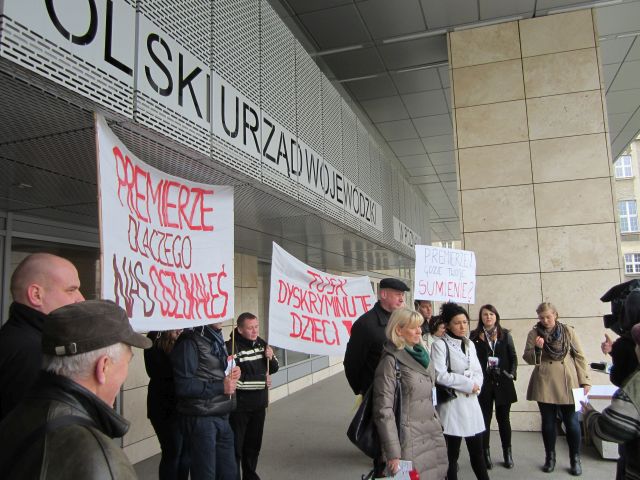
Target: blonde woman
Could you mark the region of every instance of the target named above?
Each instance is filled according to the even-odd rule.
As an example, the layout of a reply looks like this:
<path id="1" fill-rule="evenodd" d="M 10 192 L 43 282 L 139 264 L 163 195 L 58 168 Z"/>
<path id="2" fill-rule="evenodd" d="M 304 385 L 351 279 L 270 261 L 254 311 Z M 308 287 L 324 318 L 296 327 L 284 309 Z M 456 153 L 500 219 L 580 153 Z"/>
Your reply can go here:
<path id="1" fill-rule="evenodd" d="M 412 461 L 421 478 L 444 479 L 447 471 L 446 448 L 441 426 L 432 402 L 432 388 L 435 383 L 435 372 L 429 354 L 421 342 L 421 326 L 424 321 L 422 315 L 415 311 L 405 308 L 393 311 L 385 331 L 388 341 L 384 344 L 382 356 L 374 375 L 374 393 L 373 414 L 388 472 L 392 474 L 398 472 L 400 459 Z M 401 407 L 400 431 L 398 431 L 394 409 L 396 378 L 396 365 L 399 369 L 402 398 Z"/>
<path id="2" fill-rule="evenodd" d="M 530 379 L 527 394 L 527 400 L 536 401 L 541 414 L 543 439 L 546 455 L 543 471 L 549 473 L 554 470 L 556 462 L 555 444 L 556 440 L 556 417 L 561 412 L 566 431 L 570 455 L 570 473 L 576 477 L 582 474 L 580 458 L 581 431 L 574 405 L 572 388 L 583 387 L 585 395 L 589 391 L 591 383 L 584 354 L 574 329 L 558 321 L 558 312 L 553 304 L 544 301 L 537 308 L 538 322 L 528 334 L 523 358 L 527 363 L 535 366 Z"/>

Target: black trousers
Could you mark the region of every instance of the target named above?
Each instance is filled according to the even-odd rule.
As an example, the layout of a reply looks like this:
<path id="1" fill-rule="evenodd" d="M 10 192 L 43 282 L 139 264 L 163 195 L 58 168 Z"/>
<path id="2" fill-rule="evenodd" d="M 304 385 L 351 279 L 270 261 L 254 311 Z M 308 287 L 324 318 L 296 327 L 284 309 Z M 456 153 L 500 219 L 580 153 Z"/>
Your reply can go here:
<path id="1" fill-rule="evenodd" d="M 498 425 L 502 448 L 504 449 L 511 446 L 511 440 L 512 432 L 510 422 L 510 412 L 511 404 L 504 405 L 495 405 L 496 418 Z M 480 406 L 483 414 L 485 426 L 486 429 L 483 435 L 483 448 L 488 449 L 490 448 L 490 427 L 493 414 L 494 398 L 479 397 Z"/>
<path id="2" fill-rule="evenodd" d="M 489 480 L 489 478 L 483 454 L 482 439 L 482 432 L 474 436 L 464 437 L 469 454 L 472 468 L 478 480 Z M 457 480 L 457 465 L 461 443 L 463 437 L 453 436 L 444 434 L 446 440 L 448 461 L 449 463 L 447 475 L 447 480 Z"/>
<path id="3" fill-rule="evenodd" d="M 180 428 L 179 420 L 177 414 L 169 417 L 154 417 L 150 418 L 151 423 L 156 433 L 161 449 L 161 458 L 159 466 L 159 480 L 188 480 L 189 476 L 189 458 L 186 443 Z"/>
<path id="4" fill-rule="evenodd" d="M 266 408 L 245 412 L 231 412 L 229 420 L 235 436 L 235 454 L 238 467 L 238 480 L 261 480 L 256 472 L 259 454 L 261 449 L 264 425 L 266 414 Z"/>

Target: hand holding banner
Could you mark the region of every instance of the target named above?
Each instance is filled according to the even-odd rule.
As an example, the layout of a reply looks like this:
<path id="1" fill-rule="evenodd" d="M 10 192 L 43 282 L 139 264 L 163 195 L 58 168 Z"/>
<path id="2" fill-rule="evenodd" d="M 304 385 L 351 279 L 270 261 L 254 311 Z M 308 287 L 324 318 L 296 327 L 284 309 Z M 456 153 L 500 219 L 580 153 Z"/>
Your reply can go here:
<path id="1" fill-rule="evenodd" d="M 353 322 L 364 313 L 372 308 L 376 300 L 368 277 L 346 277 L 329 274 L 308 266 L 291 255 L 274 243 L 273 245 L 269 318 L 269 343 L 287 349 L 311 354 L 340 356 L 344 354 Z"/>

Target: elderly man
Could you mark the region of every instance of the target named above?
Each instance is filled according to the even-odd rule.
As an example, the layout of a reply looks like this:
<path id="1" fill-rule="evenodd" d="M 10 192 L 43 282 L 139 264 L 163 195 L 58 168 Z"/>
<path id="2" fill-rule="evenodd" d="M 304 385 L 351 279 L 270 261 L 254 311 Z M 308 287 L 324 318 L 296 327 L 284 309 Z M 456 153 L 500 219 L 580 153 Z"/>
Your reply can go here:
<path id="1" fill-rule="evenodd" d="M 66 305 L 84 300 L 80 290 L 80 283 L 76 268 L 66 259 L 48 253 L 35 253 L 25 258 L 16 268 L 11 279 L 10 288 L 13 299 L 9 313 L 9 319 L 0 330 L 0 420 L 6 416 L 22 399 L 38 377 L 42 362 L 41 339 L 45 315 L 53 310 Z"/>
<path id="2" fill-rule="evenodd" d="M 152 341 L 132 330 L 125 311 L 112 302 L 104 300 L 91 300 L 65 306 L 55 310 L 45 319 L 42 337 L 43 371 L 29 394 L 0 424 L 0 438 L 12 440 L 0 450 L 0 470 L 5 478 L 135 479 L 135 471 L 123 451 L 112 439 L 121 437 L 128 431 L 129 423 L 113 409 L 116 396 L 127 376 L 129 363 L 133 355 L 131 347 L 149 348 Z"/>
<path id="3" fill-rule="evenodd" d="M 375 371 L 382 353 L 382 346 L 386 340 L 385 329 L 392 312 L 404 306 L 405 298 L 405 292 L 410 290 L 406 284 L 400 280 L 393 278 L 384 278 L 379 285 L 379 300 L 373 307 L 354 322 L 345 354 L 344 363 L 345 374 L 350 385 L 355 394 L 364 394 L 372 383 Z"/>

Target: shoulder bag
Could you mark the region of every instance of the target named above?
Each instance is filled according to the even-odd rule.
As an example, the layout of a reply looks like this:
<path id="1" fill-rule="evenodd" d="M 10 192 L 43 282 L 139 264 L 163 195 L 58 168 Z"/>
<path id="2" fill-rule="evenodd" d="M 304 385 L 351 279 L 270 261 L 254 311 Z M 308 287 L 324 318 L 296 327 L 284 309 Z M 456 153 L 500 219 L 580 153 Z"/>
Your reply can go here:
<path id="1" fill-rule="evenodd" d="M 457 397 L 455 390 L 451 387 L 444 386 L 440 384 L 436 383 L 436 396 L 438 404 L 443 404 Z M 446 358 L 447 372 L 450 373 L 451 372 L 450 357 L 449 348 L 447 342 L 443 339 L 446 349 Z"/>
<path id="2" fill-rule="evenodd" d="M 373 383 L 364 395 L 362 401 L 355 414 L 348 428 L 347 433 L 348 438 L 355 446 L 369 457 L 373 459 L 380 457 L 382 453 L 379 439 L 373 416 Z M 396 380 L 394 396 L 394 411 L 397 428 L 400 436 L 400 425 L 402 398 L 402 391 L 400 382 L 401 375 L 397 359 L 395 359 L 395 366 Z"/>

